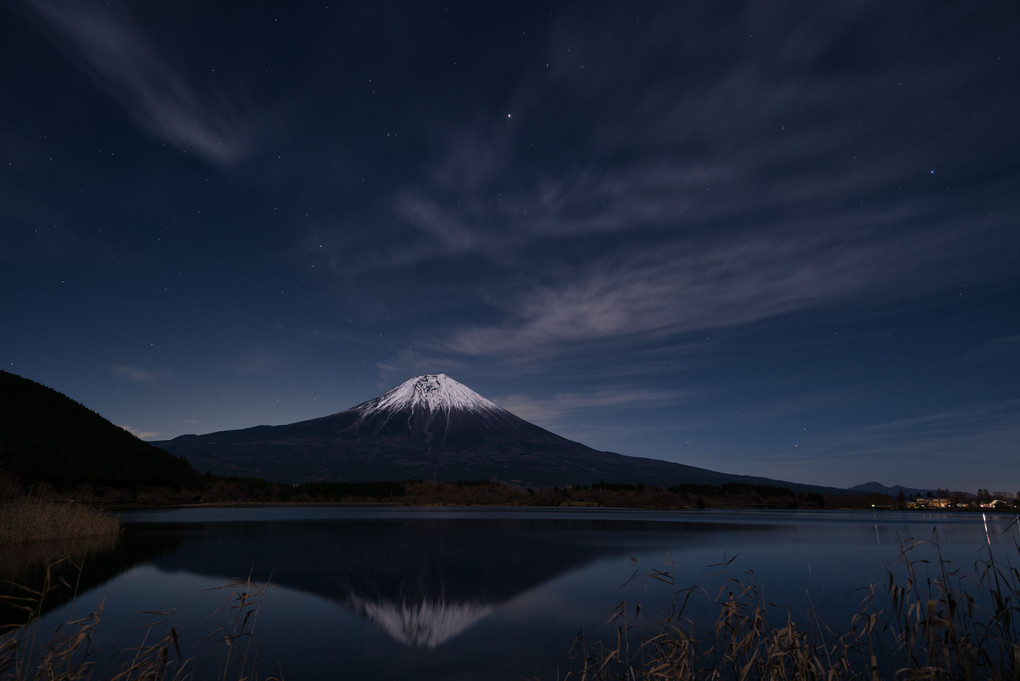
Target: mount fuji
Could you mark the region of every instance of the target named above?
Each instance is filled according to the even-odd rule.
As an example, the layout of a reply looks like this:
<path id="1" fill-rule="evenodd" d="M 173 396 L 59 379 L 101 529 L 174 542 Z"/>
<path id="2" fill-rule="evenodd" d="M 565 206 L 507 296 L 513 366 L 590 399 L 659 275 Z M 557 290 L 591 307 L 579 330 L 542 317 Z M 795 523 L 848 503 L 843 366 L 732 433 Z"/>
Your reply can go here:
<path id="1" fill-rule="evenodd" d="M 670 462 L 595 450 L 523 420 L 444 374 L 418 376 L 375 398 L 336 414 L 287 425 L 257 427 L 199 435 L 186 435 L 153 444 L 186 459 L 198 470 L 223 475 L 252 476 L 282 482 L 410 480 L 496 480 L 527 485 L 546 486 L 606 482 L 668 486 L 686 483 L 721 485 L 727 482 L 774 484 L 778 481 L 757 477 L 732 475 Z"/>

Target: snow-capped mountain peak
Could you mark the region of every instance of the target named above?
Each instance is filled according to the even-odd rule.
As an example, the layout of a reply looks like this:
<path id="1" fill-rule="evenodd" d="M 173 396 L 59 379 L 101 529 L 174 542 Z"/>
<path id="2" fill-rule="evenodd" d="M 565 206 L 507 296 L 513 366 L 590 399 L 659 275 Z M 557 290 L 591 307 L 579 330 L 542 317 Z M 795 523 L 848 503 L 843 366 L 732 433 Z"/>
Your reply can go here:
<path id="1" fill-rule="evenodd" d="M 459 411 L 488 413 L 502 411 L 497 405 L 444 374 L 416 376 L 385 393 L 354 408 L 365 418 L 384 412 L 413 411 L 425 410 L 429 413 Z"/>

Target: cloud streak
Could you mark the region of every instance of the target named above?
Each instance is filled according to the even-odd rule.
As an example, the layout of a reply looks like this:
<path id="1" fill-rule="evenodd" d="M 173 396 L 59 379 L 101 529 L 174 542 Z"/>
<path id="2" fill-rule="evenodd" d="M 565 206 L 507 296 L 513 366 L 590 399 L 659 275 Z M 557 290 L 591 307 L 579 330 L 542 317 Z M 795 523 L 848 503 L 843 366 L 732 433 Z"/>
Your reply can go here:
<path id="1" fill-rule="evenodd" d="M 471 291 L 497 320 L 464 325 L 427 344 L 438 352 L 495 357 L 540 357 L 569 353 L 588 341 L 637 342 L 747 324 L 786 314 L 876 299 L 893 304 L 932 294 L 961 281 L 1007 281 L 1018 274 L 1015 261 L 994 243 L 1015 242 L 1010 224 L 995 212 L 1017 179 L 980 177 L 984 171 L 963 171 L 965 158 L 979 169 L 988 151 L 958 138 L 950 150 L 933 151 L 927 141 L 940 117 L 927 106 L 934 97 L 962 96 L 977 75 L 944 55 L 946 69 L 938 72 L 910 53 L 897 60 L 875 59 L 883 49 L 882 17 L 895 8 L 867 7 L 836 13 L 826 9 L 800 14 L 749 7 L 734 21 L 712 22 L 747 38 L 747 50 L 762 57 L 716 52 L 714 36 L 699 33 L 684 12 L 650 21 L 636 64 L 614 50 L 601 50 L 598 31 L 564 30 L 554 40 L 549 53 L 561 56 L 546 73 L 520 86 L 512 125 L 468 126 L 471 133 L 444 136 L 437 159 L 417 184 L 401 188 L 391 206 L 394 218 L 411 232 L 376 252 L 370 266 L 392 273 L 430 260 L 482 258 L 493 266 Z M 584 116 L 582 128 L 596 131 L 578 142 L 544 138 L 541 128 L 553 116 Z M 672 72 L 686 74 L 682 83 L 643 76 L 637 67 L 658 59 Z M 954 158 L 956 169 L 941 176 L 940 158 Z M 661 27 L 684 27 L 681 40 Z M 531 151 L 541 141 L 550 147 L 542 156 Z M 733 46 L 732 35 L 718 43 Z"/>
<path id="2" fill-rule="evenodd" d="M 676 335 L 745 324 L 796 311 L 841 303 L 876 294 L 888 302 L 922 294 L 944 285 L 935 276 L 924 276 L 945 262 L 953 247 L 966 251 L 969 236 L 948 234 L 916 235 L 916 239 L 901 239 L 898 246 L 874 235 L 834 230 L 812 234 L 806 229 L 725 239 L 677 243 L 655 249 L 634 249 L 619 255 L 609 255 L 582 266 L 565 267 L 554 282 L 523 285 L 518 294 L 493 303 L 502 308 L 507 318 L 501 323 L 465 326 L 441 344 L 443 350 L 472 354 L 499 355 L 540 352 L 590 341 L 642 340 L 651 335 Z"/>
<path id="3" fill-rule="evenodd" d="M 280 363 L 276 356 L 270 352 L 264 351 L 256 350 L 236 358 L 227 365 L 227 369 L 233 373 L 240 375 L 262 375 L 273 371 L 279 368 Z"/>
<path id="4" fill-rule="evenodd" d="M 673 404 L 688 399 L 689 395 L 683 391 L 651 389 L 606 389 L 585 393 L 559 393 L 543 400 L 521 395 L 508 395 L 492 399 L 496 404 L 526 420 L 553 427 L 564 417 L 576 413 L 590 414 L 601 409 L 614 409 L 624 407 L 646 407 Z"/>
<path id="5" fill-rule="evenodd" d="M 154 383 L 159 377 L 162 372 L 154 372 L 136 366 L 128 365 L 119 365 L 113 368 L 114 375 L 125 380 L 136 383 Z"/>
<path id="6" fill-rule="evenodd" d="M 158 439 L 161 433 L 156 432 L 142 431 L 127 425 L 120 426 L 125 430 L 126 430 L 139 439 L 147 440 Z"/>
<path id="7" fill-rule="evenodd" d="M 65 44 L 84 60 L 96 81 L 123 106 L 137 125 L 154 136 L 218 164 L 230 164 L 244 157 L 249 148 L 249 129 L 236 108 L 222 96 L 200 93 L 122 17 L 96 3 L 81 3 L 64 0 L 32 0 L 31 5 L 60 36 Z"/>
<path id="8" fill-rule="evenodd" d="M 785 471 L 786 475 L 808 476 L 825 484 L 852 480 L 863 470 L 892 483 L 969 490 L 979 484 L 986 487 L 988 471 L 1010 471 L 1015 464 L 1016 443 L 1020 439 L 1020 400 L 1003 400 L 959 407 L 802 438 L 794 452 L 770 455 L 757 463 L 758 470 Z M 956 473 L 951 480 L 945 478 L 943 471 L 955 470 L 964 459 L 975 477 L 971 481 Z"/>

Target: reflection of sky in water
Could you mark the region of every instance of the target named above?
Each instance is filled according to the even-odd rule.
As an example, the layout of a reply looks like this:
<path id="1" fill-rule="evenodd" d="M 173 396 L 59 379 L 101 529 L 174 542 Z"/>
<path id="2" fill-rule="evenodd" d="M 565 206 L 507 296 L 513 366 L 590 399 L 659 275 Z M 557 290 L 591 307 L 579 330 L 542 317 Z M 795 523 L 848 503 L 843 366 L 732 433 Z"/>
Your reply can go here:
<path id="1" fill-rule="evenodd" d="M 707 610 L 725 576 L 755 580 L 769 601 L 789 604 L 796 620 L 810 601 L 835 628 L 842 629 L 863 595 L 857 588 L 884 580 L 886 564 L 895 567 L 902 540 L 929 540 L 936 524 L 944 555 L 963 568 L 984 557 L 985 536 L 980 516 L 935 517 L 918 514 L 827 513 L 817 514 L 718 512 L 675 514 L 633 512 L 374 509 L 226 509 L 212 525 L 203 522 L 211 511 L 129 514 L 157 523 L 131 526 L 124 543 L 166 537 L 168 548 L 46 616 L 45 627 L 86 613 L 106 598 L 97 644 L 108 652 L 140 641 L 140 625 L 161 619 L 141 612 L 174 610 L 171 620 L 185 643 L 185 655 L 200 655 L 202 639 L 229 618 L 229 612 L 211 615 L 230 593 L 213 589 L 252 571 L 256 581 L 271 580 L 256 627 L 261 674 L 284 672 L 287 679 L 314 679 L 340 670 L 354 678 L 552 677 L 566 669 L 565 653 L 581 628 L 608 632 L 603 623 L 619 601 L 642 605 L 642 619 L 660 612 L 674 590 L 700 584 L 709 595 L 695 600 L 687 614 L 707 619 L 715 615 Z M 627 582 L 633 573 L 667 569 L 675 575 L 675 587 L 644 577 Z M 990 536 L 1004 547 L 1012 547 L 1017 533 L 1001 534 L 1009 519 L 994 519 Z M 922 545 L 916 558 L 934 556 Z M 200 657 L 198 666 L 214 664 Z"/>

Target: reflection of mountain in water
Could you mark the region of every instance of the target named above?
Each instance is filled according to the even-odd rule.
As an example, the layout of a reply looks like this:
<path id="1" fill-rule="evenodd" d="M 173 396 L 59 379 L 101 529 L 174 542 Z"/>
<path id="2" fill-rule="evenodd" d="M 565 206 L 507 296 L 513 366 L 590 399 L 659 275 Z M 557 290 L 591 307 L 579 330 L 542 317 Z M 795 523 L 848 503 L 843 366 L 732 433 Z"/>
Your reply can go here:
<path id="1" fill-rule="evenodd" d="M 600 558 L 660 546 L 667 535 L 674 542 L 677 534 L 663 535 L 661 525 L 620 521 L 488 519 L 460 519 L 452 520 L 430 519 L 336 520 L 135 526 L 130 533 L 171 530 L 180 536 L 180 545 L 173 554 L 160 557 L 154 564 L 161 569 L 213 575 L 227 580 L 252 572 L 254 578 L 311 593 L 334 601 L 365 617 L 405 645 L 434 648 L 469 628 L 513 598 L 539 585 Z"/>
<path id="2" fill-rule="evenodd" d="M 492 613 L 495 607 L 487 604 L 463 603 L 450 603 L 443 601 L 421 601 L 416 603 L 379 601 L 368 601 L 352 593 L 348 602 L 351 609 L 373 622 L 396 640 L 408 646 L 433 648 L 454 637 Z"/>

